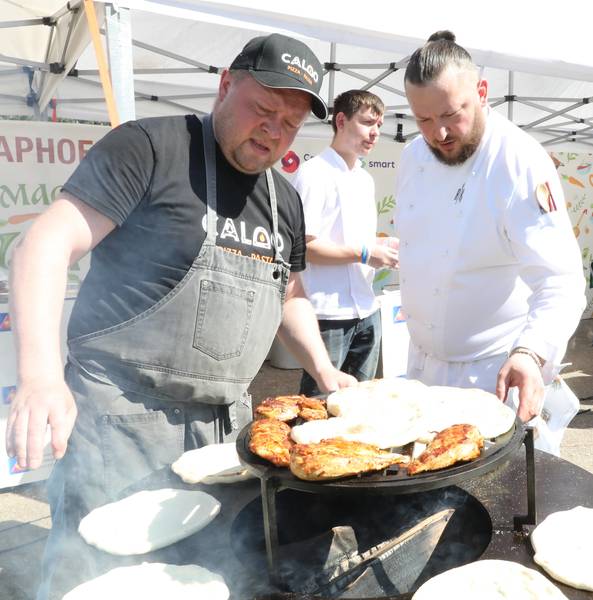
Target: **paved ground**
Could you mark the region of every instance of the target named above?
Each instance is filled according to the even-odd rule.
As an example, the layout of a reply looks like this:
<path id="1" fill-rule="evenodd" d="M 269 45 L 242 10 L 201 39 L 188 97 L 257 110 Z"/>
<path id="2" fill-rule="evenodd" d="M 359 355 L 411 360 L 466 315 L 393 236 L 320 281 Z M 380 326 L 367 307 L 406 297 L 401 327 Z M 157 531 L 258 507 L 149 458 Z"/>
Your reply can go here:
<path id="1" fill-rule="evenodd" d="M 45 495 L 43 483 L 37 483 L 0 491 L 0 600 L 32 600 L 37 586 L 40 559 L 47 532 L 51 525 Z M 566 361 L 573 364 L 565 369 L 565 380 L 581 400 L 581 411 L 572 422 L 565 436 L 562 447 L 562 457 L 593 473 L 593 320 L 584 320 L 570 343 Z M 250 389 L 255 402 L 266 396 L 297 392 L 301 371 L 277 369 L 266 363 Z"/>

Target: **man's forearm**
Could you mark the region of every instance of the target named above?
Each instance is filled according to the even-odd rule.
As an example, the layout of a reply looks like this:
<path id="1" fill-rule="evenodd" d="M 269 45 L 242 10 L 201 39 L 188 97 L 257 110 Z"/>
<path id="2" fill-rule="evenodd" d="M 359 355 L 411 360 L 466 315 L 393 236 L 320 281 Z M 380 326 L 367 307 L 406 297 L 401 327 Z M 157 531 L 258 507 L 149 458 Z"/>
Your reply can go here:
<path id="1" fill-rule="evenodd" d="M 362 254 L 362 247 L 357 247 L 337 244 L 328 241 L 316 239 L 313 239 L 307 242 L 306 259 L 309 262 L 314 264 L 335 265 L 355 263 L 361 261 Z"/>
<path id="2" fill-rule="evenodd" d="M 284 306 L 282 322 L 278 331 L 278 337 L 308 373 L 316 379 L 321 371 L 333 368 L 320 334 L 316 316 L 312 306 L 306 297 L 296 296 L 287 300 Z"/>
<path id="3" fill-rule="evenodd" d="M 18 373 L 19 382 L 41 377 L 54 378 L 62 373 L 62 362 L 60 352 L 60 323 L 67 278 L 68 257 L 53 244 L 51 238 L 38 239 L 35 235 L 27 235 L 15 250 L 12 257 L 10 280 L 10 307 L 11 321 L 17 353 Z"/>

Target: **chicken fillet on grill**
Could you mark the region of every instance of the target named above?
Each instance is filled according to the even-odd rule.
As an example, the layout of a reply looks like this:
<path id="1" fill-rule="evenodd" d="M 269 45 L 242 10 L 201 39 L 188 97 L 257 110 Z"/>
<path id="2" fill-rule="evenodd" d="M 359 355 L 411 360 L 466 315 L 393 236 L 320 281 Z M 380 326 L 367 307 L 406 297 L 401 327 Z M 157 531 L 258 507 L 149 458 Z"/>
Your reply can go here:
<path id="1" fill-rule="evenodd" d="M 422 454 L 408 465 L 408 474 L 413 475 L 425 471 L 435 470 L 450 466 L 460 461 L 468 461 L 478 457 L 484 445 L 484 438 L 476 426 L 468 424 L 457 424 L 440 431 L 428 445 Z"/>
<path id="2" fill-rule="evenodd" d="M 276 419 L 270 419 L 264 418 L 253 422 L 250 432 L 250 436 L 249 449 L 254 453 L 280 467 L 288 467 L 290 462 L 289 453 L 293 443 L 290 437 L 290 426 L 283 422 Z"/>
<path id="3" fill-rule="evenodd" d="M 387 452 L 373 445 L 364 443 L 339 439 L 326 439 L 318 443 L 306 444 L 295 444 L 290 450 L 290 468 L 293 474 L 300 479 L 313 481 L 334 479 L 366 472 L 384 469 L 394 464 L 407 462 L 410 458 L 399 454 Z"/>

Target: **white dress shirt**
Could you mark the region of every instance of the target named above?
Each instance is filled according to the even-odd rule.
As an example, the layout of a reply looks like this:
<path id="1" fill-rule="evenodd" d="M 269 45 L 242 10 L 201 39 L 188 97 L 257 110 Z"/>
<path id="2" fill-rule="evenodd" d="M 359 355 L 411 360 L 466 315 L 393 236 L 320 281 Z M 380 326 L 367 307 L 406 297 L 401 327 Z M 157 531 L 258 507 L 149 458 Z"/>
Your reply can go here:
<path id="1" fill-rule="evenodd" d="M 305 218 L 306 234 L 322 240 L 337 244 L 358 247 L 375 243 L 377 224 L 374 181 L 371 175 L 361 167 L 359 160 L 352 170 L 336 151 L 329 147 L 319 154 L 301 165 L 292 183 L 302 198 Z M 364 318 L 377 310 L 378 306 L 372 287 L 374 268 L 358 263 L 335 265 L 324 265 L 307 262 L 307 269 L 301 274 L 305 291 L 313 306 L 318 319 L 339 319 Z"/>

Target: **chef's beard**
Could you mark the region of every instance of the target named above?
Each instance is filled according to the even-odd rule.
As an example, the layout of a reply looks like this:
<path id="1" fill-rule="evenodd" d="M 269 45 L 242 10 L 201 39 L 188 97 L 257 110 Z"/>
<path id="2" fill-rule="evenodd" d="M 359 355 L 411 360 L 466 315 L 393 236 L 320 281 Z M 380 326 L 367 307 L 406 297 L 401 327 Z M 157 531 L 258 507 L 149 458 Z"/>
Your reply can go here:
<path id="1" fill-rule="evenodd" d="M 451 156 L 445 155 L 437 146 L 436 148 L 429 144 L 428 145 L 434 156 L 442 163 L 449 166 L 457 166 L 462 164 L 468 160 L 475 152 L 480 144 L 485 128 L 485 119 L 481 113 L 477 113 L 472 129 L 466 138 L 458 154 Z"/>

